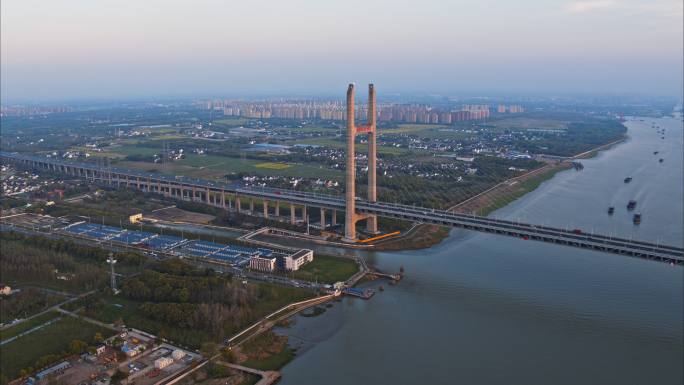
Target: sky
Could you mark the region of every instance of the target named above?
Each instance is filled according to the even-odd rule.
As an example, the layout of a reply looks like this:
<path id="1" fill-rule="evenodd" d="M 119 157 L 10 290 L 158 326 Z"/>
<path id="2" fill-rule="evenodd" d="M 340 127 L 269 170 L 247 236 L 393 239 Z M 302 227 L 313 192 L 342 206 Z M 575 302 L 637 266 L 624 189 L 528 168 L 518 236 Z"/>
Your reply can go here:
<path id="1" fill-rule="evenodd" d="M 520 94 L 625 93 L 677 96 L 682 94 L 683 0 L 256 0 L 244 1 L 184 0 L 1 0 L 0 5 L 0 95 L 2 103 L 71 100 L 215 96 L 344 94 L 348 82 L 374 82 L 379 92 L 454 95 Z"/>

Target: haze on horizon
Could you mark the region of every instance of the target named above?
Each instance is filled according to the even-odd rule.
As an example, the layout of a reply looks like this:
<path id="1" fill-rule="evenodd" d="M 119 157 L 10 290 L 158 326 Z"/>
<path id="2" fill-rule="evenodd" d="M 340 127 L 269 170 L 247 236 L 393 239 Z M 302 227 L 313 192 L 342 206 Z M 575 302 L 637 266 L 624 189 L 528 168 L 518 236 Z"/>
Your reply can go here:
<path id="1" fill-rule="evenodd" d="M 188 1 L 80 0 L 49 1 L 7 0 L 1 2 L 1 91 L 2 103 L 79 99 L 104 99 L 184 96 L 278 94 L 326 94 L 343 92 L 348 81 L 374 81 L 383 92 L 457 95 L 465 93 L 634 93 L 682 97 L 682 0 L 523 0 L 519 1 L 469 0 L 446 2 L 439 0 L 361 0 L 327 1 L 306 0 L 230 2 L 207 0 Z"/>

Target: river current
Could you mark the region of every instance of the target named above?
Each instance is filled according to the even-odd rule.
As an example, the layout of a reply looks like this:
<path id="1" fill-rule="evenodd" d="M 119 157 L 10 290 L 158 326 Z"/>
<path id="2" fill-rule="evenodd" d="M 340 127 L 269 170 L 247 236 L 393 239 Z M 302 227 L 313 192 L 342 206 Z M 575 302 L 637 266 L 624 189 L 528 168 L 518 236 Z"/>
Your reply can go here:
<path id="1" fill-rule="evenodd" d="M 377 281 L 366 284 L 376 289 L 383 283 L 385 289 L 367 301 L 346 297 L 318 317 L 296 317 L 294 325 L 278 331 L 290 336 L 291 344 L 299 349 L 297 357 L 282 370 L 282 384 L 621 384 L 683 384 L 684 268 L 645 260 L 456 229 L 444 242 L 429 249 L 416 251 L 360 253 L 370 264 L 390 273 L 404 266 L 407 276 L 397 286 Z M 627 121 L 629 139 L 583 162 L 583 171 L 564 170 L 529 194 L 492 214 L 496 217 L 604 233 L 681 246 L 684 242 L 683 141 L 682 121 L 674 118 L 640 118 Z M 641 225 L 635 226 L 625 206 L 630 199 L 637 200 L 637 211 L 644 217 Z M 615 215 L 608 216 L 607 207 L 615 205 Z M 628 185 L 622 181 L 628 175 L 634 179 Z M 665 135 L 655 133 L 664 127 Z"/>

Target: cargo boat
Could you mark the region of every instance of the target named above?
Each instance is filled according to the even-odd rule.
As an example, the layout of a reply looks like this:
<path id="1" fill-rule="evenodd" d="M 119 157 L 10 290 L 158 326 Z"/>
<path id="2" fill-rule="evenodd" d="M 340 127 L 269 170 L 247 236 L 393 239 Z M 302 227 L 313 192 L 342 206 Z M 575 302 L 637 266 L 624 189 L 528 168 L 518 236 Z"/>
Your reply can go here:
<path id="1" fill-rule="evenodd" d="M 627 177 L 624 179 L 624 183 L 630 183 L 632 181 L 632 177 Z"/>
<path id="2" fill-rule="evenodd" d="M 635 213 L 633 217 L 633 222 L 635 225 L 639 225 L 641 222 L 641 214 L 639 213 Z"/>
<path id="3" fill-rule="evenodd" d="M 630 211 L 635 209 L 637 202 L 634 200 L 630 200 L 627 205 L 627 209 L 630 210 Z"/>
<path id="4" fill-rule="evenodd" d="M 611 205 L 608 209 L 608 214 L 611 215 L 614 213 L 615 208 L 612 206 Z"/>

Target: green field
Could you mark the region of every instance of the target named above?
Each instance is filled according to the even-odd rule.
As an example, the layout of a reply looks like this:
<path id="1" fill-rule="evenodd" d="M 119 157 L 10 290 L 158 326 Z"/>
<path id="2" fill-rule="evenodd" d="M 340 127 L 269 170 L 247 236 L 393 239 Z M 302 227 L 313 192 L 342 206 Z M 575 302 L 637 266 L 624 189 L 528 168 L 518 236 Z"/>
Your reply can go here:
<path id="1" fill-rule="evenodd" d="M 70 342 L 75 339 L 82 340 L 90 344 L 94 344 L 93 337 L 98 331 L 106 338 L 113 334 L 112 330 L 102 328 L 76 318 L 65 316 L 60 321 L 43 328 L 2 346 L 2 354 L 0 358 L 0 371 L 8 378 L 17 378 L 21 369 L 32 368 L 37 371 L 36 363 L 42 357 L 49 355 L 61 355 L 68 351 Z"/>
<path id="2" fill-rule="evenodd" d="M 201 343 L 215 339 L 208 331 L 200 329 L 185 329 L 176 327 L 172 324 L 151 319 L 145 316 L 139 308 L 144 303 L 120 296 L 98 295 L 97 299 L 102 305 L 84 313 L 88 317 L 107 323 L 112 323 L 120 317 L 126 326 L 144 330 L 153 334 L 157 334 L 162 330 L 170 340 L 188 346 L 200 347 Z M 264 283 L 257 284 L 263 289 L 279 293 L 270 300 L 260 300 L 251 306 L 251 310 L 247 319 L 235 329 L 226 330 L 226 335 L 231 335 L 268 314 L 290 303 L 300 301 L 314 296 L 313 292 L 304 289 Z"/>
<path id="3" fill-rule="evenodd" d="M 223 118 L 212 121 L 212 125 L 228 127 L 234 127 L 243 126 L 249 122 L 249 118 L 231 117 L 225 117 Z"/>
<path id="4" fill-rule="evenodd" d="M 358 265 L 353 259 L 323 255 L 316 255 L 313 261 L 305 265 L 300 269 L 293 273 L 294 278 L 309 281 L 316 281 L 331 284 L 337 282 L 344 281 L 350 277 L 358 271 Z"/>
<path id="5" fill-rule="evenodd" d="M 120 167 L 142 169 L 149 171 L 154 170 L 161 172 L 193 177 L 221 179 L 228 173 L 247 173 L 264 176 L 306 177 L 317 176 L 324 178 L 342 180 L 343 172 L 313 165 L 267 162 L 256 160 L 216 155 L 204 155 L 190 154 L 184 159 L 167 163 L 162 170 L 162 165 L 147 162 L 133 161 L 123 161 L 118 163 Z M 279 168 L 263 166 L 266 164 L 277 164 Z M 143 147 L 139 148 L 145 150 L 153 150 Z M 141 151 L 141 155 L 146 154 Z"/>
<path id="6" fill-rule="evenodd" d="M 265 163 L 260 163 L 255 165 L 255 167 L 276 170 L 282 170 L 291 167 L 289 164 L 284 163 L 268 162 L 263 162 Z"/>
<path id="7" fill-rule="evenodd" d="M 56 318 L 59 314 L 53 311 L 41 315 L 4 330 L 0 331 L 0 340 L 4 340 L 10 338 L 19 334 L 34 327 L 42 324 L 52 319 Z"/>
<path id="8" fill-rule="evenodd" d="M 393 128 L 379 129 L 379 133 L 386 134 L 397 134 L 401 133 L 410 134 L 417 134 L 426 131 L 436 130 L 444 128 L 448 128 L 449 126 L 434 124 L 398 124 L 397 128 Z"/>
<path id="9" fill-rule="evenodd" d="M 346 148 L 346 142 L 340 139 L 324 138 L 312 138 L 310 139 L 306 139 L 294 141 L 287 144 L 305 144 L 321 146 L 333 148 Z M 400 155 L 412 151 L 405 148 L 401 148 L 385 146 L 378 146 L 377 151 L 381 154 L 385 154 Z M 356 150 L 360 152 L 368 152 L 368 146 L 364 143 L 356 144 Z"/>
<path id="10" fill-rule="evenodd" d="M 487 123 L 488 126 L 494 126 L 500 129 L 536 129 L 559 130 L 567 130 L 568 122 L 556 119 L 538 118 L 534 118 L 521 116 L 519 117 L 509 117 L 497 120 L 494 120 Z"/>

